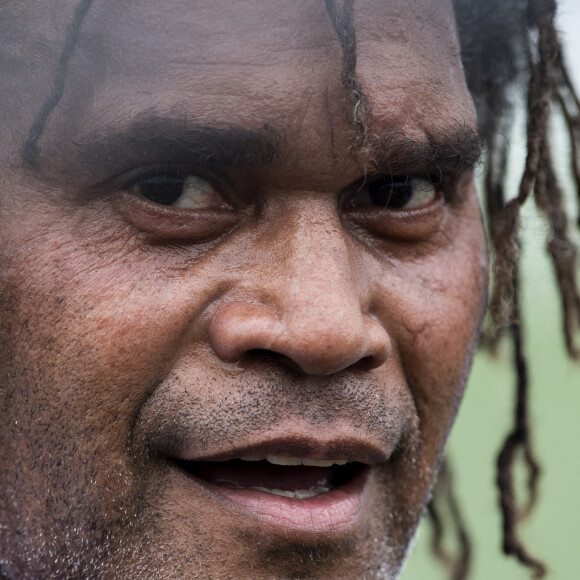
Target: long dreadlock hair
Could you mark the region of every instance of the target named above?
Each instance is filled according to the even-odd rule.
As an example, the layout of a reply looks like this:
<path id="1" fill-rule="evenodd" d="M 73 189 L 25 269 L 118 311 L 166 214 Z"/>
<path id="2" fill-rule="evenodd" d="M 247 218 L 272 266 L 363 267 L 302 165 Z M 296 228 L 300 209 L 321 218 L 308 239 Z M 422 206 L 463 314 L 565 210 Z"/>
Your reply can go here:
<path id="1" fill-rule="evenodd" d="M 577 195 L 580 202 L 580 100 L 570 80 L 554 23 L 557 0 L 453 0 L 467 83 L 478 111 L 479 132 L 488 146 L 483 192 L 492 257 L 492 289 L 489 310 L 489 323 L 482 339 L 483 345 L 494 349 L 502 336 L 512 340 L 516 375 L 516 400 L 512 430 L 507 436 L 497 459 L 497 483 L 503 520 L 503 551 L 531 569 L 535 577 L 544 577 L 546 566 L 529 553 L 518 535 L 518 522 L 530 512 L 536 501 L 540 469 L 531 441 L 529 419 L 529 383 L 520 312 L 519 241 L 520 210 L 529 197 L 533 197 L 549 226 L 546 246 L 552 262 L 562 305 L 562 325 L 567 351 L 572 359 L 580 359 L 580 348 L 573 339 L 580 326 L 580 293 L 577 277 L 577 250 L 569 234 L 571 220 L 564 207 L 562 192 L 551 157 L 549 122 L 551 112 L 555 109 L 564 117 L 570 140 L 570 166 Z M 453 490 L 450 467 L 444 460 L 428 511 L 434 527 L 433 552 L 449 569 L 452 580 L 462 580 L 468 577 L 471 543 Z M 325 0 L 326 8 L 342 49 L 342 83 L 351 100 L 355 135 L 353 153 L 364 157 L 368 149 L 367 100 L 356 71 L 357 51 L 354 21 L 354 0 Z M 63 95 L 69 61 L 75 49 L 83 22 L 94 0 L 79 0 L 62 52 L 52 92 L 41 107 L 20 152 L 25 163 L 34 165 L 38 156 L 38 142 L 49 118 Z M 512 127 L 513 100 L 509 94 L 513 90 L 527 90 L 527 155 L 517 194 L 506 201 L 506 180 L 509 143 L 505 137 Z M 528 471 L 528 502 L 520 506 L 514 486 L 514 467 L 520 457 Z M 445 504 L 458 538 L 459 555 L 449 554 L 443 547 L 445 524 L 439 504 Z M 575 221 L 580 229 L 580 211 Z"/>
<path id="2" fill-rule="evenodd" d="M 562 112 L 569 133 L 571 152 L 570 164 L 577 195 L 580 199 L 580 103 L 567 71 L 555 26 L 556 0 L 534 0 L 507 2 L 492 1 L 485 3 L 456 0 L 455 5 L 468 85 L 475 98 L 480 120 L 480 132 L 488 147 L 484 194 L 493 262 L 493 285 L 489 308 L 490 320 L 483 342 L 493 349 L 502 335 L 507 335 L 513 343 L 513 361 L 516 372 L 516 397 L 512 430 L 507 436 L 497 458 L 497 483 L 503 520 L 503 550 L 531 569 L 535 577 L 542 578 L 546 572 L 545 564 L 529 554 L 518 535 L 518 523 L 528 515 L 536 502 L 540 470 L 531 441 L 529 417 L 529 379 L 520 311 L 520 287 L 518 261 L 520 247 L 518 235 L 521 208 L 530 196 L 548 223 L 546 246 L 553 266 L 562 306 L 562 328 L 569 357 L 577 360 L 580 356 L 574 337 L 580 326 L 580 295 L 577 277 L 577 250 L 570 236 L 570 226 L 574 221 L 580 227 L 580 217 L 570 219 L 565 209 L 562 192 L 553 164 L 550 144 L 549 121 L 553 110 Z M 526 90 L 526 160 L 516 196 L 506 202 L 506 168 L 509 142 L 502 135 L 508 134 L 512 120 L 512 103 L 507 96 L 512 88 Z M 522 504 L 516 496 L 514 485 L 514 467 L 520 458 L 527 471 L 528 502 Z"/>
<path id="3" fill-rule="evenodd" d="M 546 245 L 553 267 L 562 305 L 562 327 L 568 354 L 573 359 L 580 359 L 580 349 L 573 338 L 580 327 L 580 293 L 577 278 L 577 250 L 569 234 L 571 220 L 565 210 L 562 192 L 554 167 L 550 147 L 549 120 L 554 108 L 562 114 L 568 130 L 571 148 L 570 165 L 577 195 L 580 201 L 580 101 L 568 74 L 555 26 L 556 0 L 453 0 L 467 83 L 476 104 L 480 134 L 488 145 L 483 193 L 492 256 L 492 284 L 488 323 L 481 343 L 493 350 L 502 336 L 508 336 L 513 344 L 513 361 L 516 373 L 516 399 L 512 430 L 507 436 L 497 458 L 497 483 L 503 522 L 503 551 L 529 568 L 537 579 L 545 576 L 546 566 L 526 549 L 518 534 L 518 524 L 531 510 L 536 502 L 540 469 L 532 444 L 529 420 L 529 380 L 520 309 L 519 240 L 520 210 L 531 196 L 549 225 Z M 452 487 L 449 467 L 445 461 L 428 511 L 434 527 L 433 552 L 449 568 L 451 579 L 460 580 L 468 577 L 471 545 Z M 353 123 L 356 133 L 355 150 L 364 150 L 367 135 L 364 118 L 365 104 L 364 94 L 356 75 L 356 41 L 353 22 L 353 0 L 326 0 L 327 9 L 342 46 L 342 81 L 354 104 Z M 514 101 L 509 94 L 526 89 L 526 159 L 517 194 L 506 201 L 506 185 L 509 142 L 506 138 L 512 127 Z M 443 550 L 444 523 L 439 505 L 445 502 L 460 545 L 458 557 Z M 521 505 L 514 486 L 514 467 L 521 457 L 528 474 L 527 482 L 528 502 Z M 580 213 L 574 221 L 580 228 Z"/>

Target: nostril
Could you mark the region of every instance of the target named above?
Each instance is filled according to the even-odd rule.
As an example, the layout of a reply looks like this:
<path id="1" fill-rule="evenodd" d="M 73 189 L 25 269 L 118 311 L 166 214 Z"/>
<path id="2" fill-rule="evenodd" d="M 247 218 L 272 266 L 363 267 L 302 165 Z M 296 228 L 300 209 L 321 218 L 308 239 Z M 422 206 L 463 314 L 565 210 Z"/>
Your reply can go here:
<path id="1" fill-rule="evenodd" d="M 362 358 L 354 365 L 360 370 L 368 371 L 378 367 L 383 363 L 377 364 L 376 356 L 370 355 Z"/>
<path id="2" fill-rule="evenodd" d="M 285 367 L 299 373 L 311 375 L 330 375 L 353 366 L 368 370 L 381 366 L 390 356 L 390 339 L 386 330 L 379 321 L 362 313 L 359 305 L 353 301 L 342 308 L 320 312 L 287 306 L 281 313 L 275 309 L 263 304 L 234 301 L 220 305 L 212 314 L 208 330 L 210 343 L 218 358 L 227 363 L 235 363 L 241 368 L 266 364 Z"/>
<path id="3" fill-rule="evenodd" d="M 300 366 L 288 356 L 272 350 L 264 349 L 251 349 L 244 354 L 239 364 L 240 367 L 247 368 L 260 365 L 274 368 L 279 367 L 285 367 L 297 372 L 301 372 Z"/>
<path id="4" fill-rule="evenodd" d="M 246 354 L 246 358 L 252 359 L 253 358 L 261 359 L 268 358 L 284 356 L 269 350 L 265 349 L 256 348 L 249 350 Z"/>

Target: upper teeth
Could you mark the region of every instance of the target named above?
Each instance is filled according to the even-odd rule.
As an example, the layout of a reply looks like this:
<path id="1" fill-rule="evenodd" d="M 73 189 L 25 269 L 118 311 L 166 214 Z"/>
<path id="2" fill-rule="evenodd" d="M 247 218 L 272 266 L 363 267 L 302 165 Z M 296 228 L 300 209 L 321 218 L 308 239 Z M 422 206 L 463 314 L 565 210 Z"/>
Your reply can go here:
<path id="1" fill-rule="evenodd" d="M 289 465 L 294 466 L 299 465 L 323 467 L 329 467 L 333 465 L 344 465 L 348 463 L 348 461 L 344 459 L 330 460 L 319 460 L 307 458 L 294 457 L 270 455 L 265 456 L 244 456 L 240 458 L 244 461 L 260 461 L 265 460 L 272 464 L 281 465 Z"/>
<path id="2" fill-rule="evenodd" d="M 253 487 L 252 489 L 266 492 L 275 495 L 296 499 L 307 499 L 330 492 L 330 488 L 322 485 L 317 485 L 305 490 L 297 490 L 293 491 L 287 490 L 272 489 L 263 487 Z"/>

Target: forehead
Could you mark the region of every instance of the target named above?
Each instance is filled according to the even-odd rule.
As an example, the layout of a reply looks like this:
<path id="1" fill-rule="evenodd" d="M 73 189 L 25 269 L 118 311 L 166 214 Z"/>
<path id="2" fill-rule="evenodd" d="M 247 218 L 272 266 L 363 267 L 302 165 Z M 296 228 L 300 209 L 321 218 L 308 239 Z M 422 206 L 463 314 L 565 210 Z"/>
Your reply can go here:
<path id="1" fill-rule="evenodd" d="M 64 94 L 47 127 L 45 140 L 68 138 L 72 140 L 103 125 L 104 119 L 118 125 L 144 111 L 192 117 L 199 123 L 235 123 L 243 126 L 284 125 L 286 130 L 302 132 L 325 116 L 329 127 L 337 120 L 349 120 L 349 101 L 340 82 L 341 46 L 322 1 L 300 0 L 221 0 L 190 2 L 182 0 L 137 0 L 130 2 L 94 2 L 84 21 L 77 45 L 70 62 Z M 357 71 L 371 104 L 373 122 L 379 122 L 380 130 L 401 131 L 415 138 L 452 124 L 473 125 L 473 109 L 465 87 L 450 0 L 360 0 L 355 3 L 355 24 L 358 60 Z M 31 123 L 51 88 L 69 27 L 79 3 L 75 0 L 7 4 L 7 12 L 13 14 L 27 40 L 28 58 L 43 64 L 27 71 L 27 79 L 16 83 L 17 88 L 28 88 L 26 99 L 12 99 L 20 110 L 16 116 Z"/>

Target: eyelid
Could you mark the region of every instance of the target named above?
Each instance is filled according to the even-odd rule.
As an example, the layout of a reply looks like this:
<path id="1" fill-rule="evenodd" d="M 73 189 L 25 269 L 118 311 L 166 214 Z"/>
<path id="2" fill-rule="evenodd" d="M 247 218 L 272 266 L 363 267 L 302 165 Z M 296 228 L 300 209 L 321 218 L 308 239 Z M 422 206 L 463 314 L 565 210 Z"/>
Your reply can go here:
<path id="1" fill-rule="evenodd" d="M 436 190 L 442 194 L 443 198 L 446 203 L 454 203 L 457 199 L 456 183 L 464 172 L 457 174 L 449 174 L 434 170 L 430 172 L 390 175 L 392 174 L 380 174 L 375 178 L 394 177 L 392 178 L 403 177 L 408 181 L 413 180 L 420 180 L 435 186 Z"/>
<path id="2" fill-rule="evenodd" d="M 447 220 L 452 219 L 457 209 L 476 195 L 473 179 L 473 170 L 468 169 L 455 174 L 444 174 L 436 179 L 421 177 L 437 183 L 437 194 L 433 202 L 417 208 L 412 208 L 407 210 L 383 211 L 365 207 L 345 207 L 344 218 L 353 225 L 354 229 L 367 239 L 377 241 L 422 243 L 428 241 L 435 235 L 446 228 Z M 349 195 L 353 194 L 352 187 Z"/>
<path id="3" fill-rule="evenodd" d="M 185 179 L 189 176 L 196 176 L 208 182 L 224 199 L 228 204 L 239 205 L 239 198 L 227 173 L 212 167 L 180 163 L 163 163 L 133 169 L 122 173 L 108 179 L 93 189 L 97 191 L 128 191 L 135 187 L 140 182 L 156 176 L 166 175 Z"/>
<path id="4" fill-rule="evenodd" d="M 180 164 L 164 164 L 160 165 L 156 165 L 141 169 L 137 169 L 120 177 L 119 183 L 124 189 L 128 189 L 140 182 L 158 176 L 166 176 L 184 179 L 191 175 L 205 180 L 213 186 L 219 188 L 219 184 L 214 183 L 216 180 L 216 176 L 206 168 L 197 167 Z"/>
<path id="5" fill-rule="evenodd" d="M 345 209 L 349 209 L 349 204 L 355 196 L 367 188 L 387 178 L 395 180 L 400 179 L 406 183 L 412 180 L 419 180 L 429 184 L 435 186 L 437 193 L 441 193 L 444 200 L 448 203 L 453 203 L 456 192 L 454 186 L 458 176 L 447 176 L 440 173 L 436 176 L 429 174 L 404 174 L 376 173 L 364 177 L 345 189 L 341 193 L 339 202 Z M 396 211 L 406 211 L 403 209 Z"/>
<path id="6" fill-rule="evenodd" d="M 427 240 L 438 230 L 448 214 L 447 209 L 449 209 L 442 195 L 437 195 L 431 203 L 415 208 L 396 210 L 378 210 L 364 207 L 360 208 L 355 207 L 348 210 L 344 217 L 374 239 L 416 243 Z"/>

